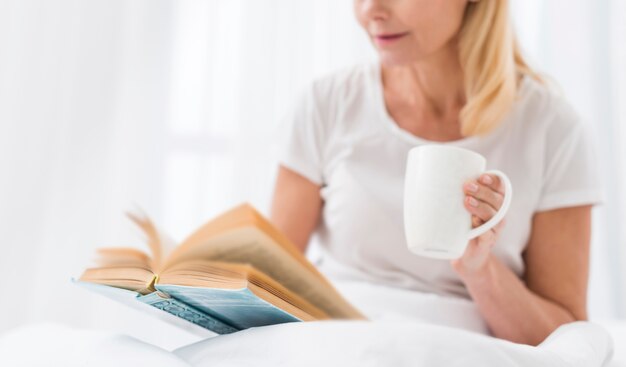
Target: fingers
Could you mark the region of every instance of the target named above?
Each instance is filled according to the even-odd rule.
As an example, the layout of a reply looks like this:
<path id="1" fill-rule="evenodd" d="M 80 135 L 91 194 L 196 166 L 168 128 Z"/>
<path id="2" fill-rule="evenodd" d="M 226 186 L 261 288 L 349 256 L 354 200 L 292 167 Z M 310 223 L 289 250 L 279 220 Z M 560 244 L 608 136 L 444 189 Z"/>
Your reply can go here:
<path id="1" fill-rule="evenodd" d="M 498 176 L 487 175 L 483 175 L 478 181 L 474 180 L 466 182 L 463 186 L 464 193 L 467 195 L 466 202 L 471 206 L 480 208 L 479 213 L 484 214 L 491 212 L 488 208 L 481 208 L 481 204 L 491 206 L 494 212 L 498 210 L 501 207 L 504 200 L 504 196 L 500 191 L 499 193 L 500 180 L 494 181 L 490 184 L 486 184 L 482 181 L 486 176 L 493 180 L 493 178 Z M 475 198 L 474 202 L 470 197 Z M 481 216 L 482 219 L 486 220 L 485 218 Z"/>
<path id="2" fill-rule="evenodd" d="M 472 222 L 472 228 L 475 228 L 485 223 L 483 220 L 478 217 L 474 215 L 471 216 Z"/>
<path id="3" fill-rule="evenodd" d="M 472 214 L 472 228 L 475 228 L 489 221 L 497 212 L 502 205 L 504 197 L 504 190 L 500 179 L 497 175 L 484 174 L 476 180 L 469 181 L 464 184 L 463 189 L 466 195 L 464 201 L 464 205 L 468 211 Z M 489 244 L 493 244 L 501 231 L 505 224 L 505 219 L 502 219 L 499 223 L 479 237 L 477 242 Z"/>
<path id="4" fill-rule="evenodd" d="M 480 176 L 479 180 L 481 184 L 492 189 L 498 193 L 502 195 L 504 195 L 505 191 L 504 186 L 501 181 L 499 176 L 490 174 L 484 174 Z"/>
<path id="5" fill-rule="evenodd" d="M 486 221 L 472 214 L 471 218 L 472 224 L 472 228 L 474 228 L 486 223 Z M 506 221 L 506 217 L 504 217 L 500 222 L 495 225 L 492 229 L 498 232 L 501 228 L 505 226 Z"/>
<path id="6" fill-rule="evenodd" d="M 496 238 L 497 238 L 502 230 L 506 224 L 506 218 L 504 218 L 492 228 L 484 234 L 479 237 L 489 236 L 493 235 L 495 239 Z M 471 216 L 472 228 L 475 228 L 487 222 L 474 215 Z"/>
<path id="7" fill-rule="evenodd" d="M 466 196 L 464 201 L 464 205 L 468 211 L 472 214 L 476 216 L 485 222 L 492 218 L 496 214 L 497 210 L 489 204 L 488 204 L 483 201 L 477 200 L 472 196 Z"/>
<path id="8" fill-rule="evenodd" d="M 481 251 L 490 251 L 493 247 L 497 241 L 498 235 L 494 230 L 495 227 L 490 230 L 484 233 L 470 241 L 470 243 L 476 250 L 481 249 Z M 474 224 L 474 219 L 472 221 Z"/>
<path id="9" fill-rule="evenodd" d="M 495 242 L 495 241 L 506 224 L 506 218 L 503 218 L 501 221 L 488 231 L 477 237 L 478 242 Z M 475 228 L 484 224 L 486 222 L 474 215 L 472 215 L 472 228 Z"/>

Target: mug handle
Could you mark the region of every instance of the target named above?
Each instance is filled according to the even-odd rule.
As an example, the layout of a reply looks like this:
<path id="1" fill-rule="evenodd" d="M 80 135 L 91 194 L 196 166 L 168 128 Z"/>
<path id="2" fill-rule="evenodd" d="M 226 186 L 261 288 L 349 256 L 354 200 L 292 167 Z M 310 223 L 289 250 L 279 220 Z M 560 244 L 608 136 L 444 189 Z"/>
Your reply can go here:
<path id="1" fill-rule="evenodd" d="M 489 170 L 484 172 L 484 174 L 493 174 L 497 175 L 504 184 L 505 188 L 504 199 L 500 209 L 498 211 L 492 218 L 483 224 L 477 227 L 472 229 L 468 234 L 468 241 L 479 236 L 491 229 L 501 221 L 504 217 L 509 208 L 511 201 L 513 192 L 511 183 L 508 177 L 502 172 L 498 170 Z"/>

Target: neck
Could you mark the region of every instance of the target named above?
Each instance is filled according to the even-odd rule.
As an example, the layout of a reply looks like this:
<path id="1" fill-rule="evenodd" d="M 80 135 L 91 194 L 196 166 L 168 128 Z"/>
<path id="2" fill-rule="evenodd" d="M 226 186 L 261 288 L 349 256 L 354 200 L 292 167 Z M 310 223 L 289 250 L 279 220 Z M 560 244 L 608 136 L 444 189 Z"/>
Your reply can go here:
<path id="1" fill-rule="evenodd" d="M 428 114 L 432 114 L 439 117 L 458 112 L 465 102 L 463 75 L 457 49 L 452 43 L 438 52 L 424 59 L 408 64 L 386 67 L 382 66 L 382 78 L 385 90 L 409 105 L 419 108 Z"/>

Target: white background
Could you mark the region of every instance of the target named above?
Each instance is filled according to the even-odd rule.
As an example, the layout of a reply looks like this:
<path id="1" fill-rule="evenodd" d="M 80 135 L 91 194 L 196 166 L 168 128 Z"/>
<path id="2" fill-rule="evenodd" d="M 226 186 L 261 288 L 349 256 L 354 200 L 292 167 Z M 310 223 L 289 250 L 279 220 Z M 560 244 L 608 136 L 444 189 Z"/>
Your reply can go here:
<path id="1" fill-rule="evenodd" d="M 316 77 L 343 66 L 376 59 L 372 47 L 355 22 L 349 0 L 179 0 L 0 0 L 0 304 L 0 333 L 21 324 L 49 320 L 77 326 L 105 328 L 125 332 L 169 348 L 192 341 L 196 337 L 75 287 L 70 282 L 90 261 L 97 247 L 115 245 L 143 246 L 140 235 L 122 213 L 140 207 L 178 241 L 214 215 L 246 200 L 268 214 L 274 178 L 277 126 L 296 92 Z M 595 133 L 605 188 L 608 202 L 595 210 L 590 307 L 592 318 L 626 318 L 626 234 L 624 230 L 626 153 L 622 147 L 626 134 L 626 2 L 622 0 L 513 0 L 512 13 L 521 43 L 534 67 L 552 76 Z"/>

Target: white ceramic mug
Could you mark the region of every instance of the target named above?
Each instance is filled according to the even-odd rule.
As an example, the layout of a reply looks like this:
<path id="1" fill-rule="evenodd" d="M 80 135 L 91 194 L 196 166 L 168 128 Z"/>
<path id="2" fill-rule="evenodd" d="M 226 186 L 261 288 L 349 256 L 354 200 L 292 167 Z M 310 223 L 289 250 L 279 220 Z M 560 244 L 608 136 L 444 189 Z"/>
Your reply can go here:
<path id="1" fill-rule="evenodd" d="M 485 171 L 486 159 L 481 155 L 473 151 L 457 147 L 437 144 L 431 144 L 412 148 L 408 154 L 405 177 L 404 200 L 404 223 L 407 246 L 412 253 L 426 257 L 442 259 L 454 259 L 462 256 L 469 241 L 488 231 L 500 222 L 509 208 L 512 197 L 512 187 L 509 179 L 503 172 L 496 170 Z M 472 230 L 471 214 L 464 206 L 465 193 L 462 186 L 467 180 L 476 179 L 484 173 L 497 175 L 504 185 L 505 192 L 502 206 L 490 220 Z"/>

